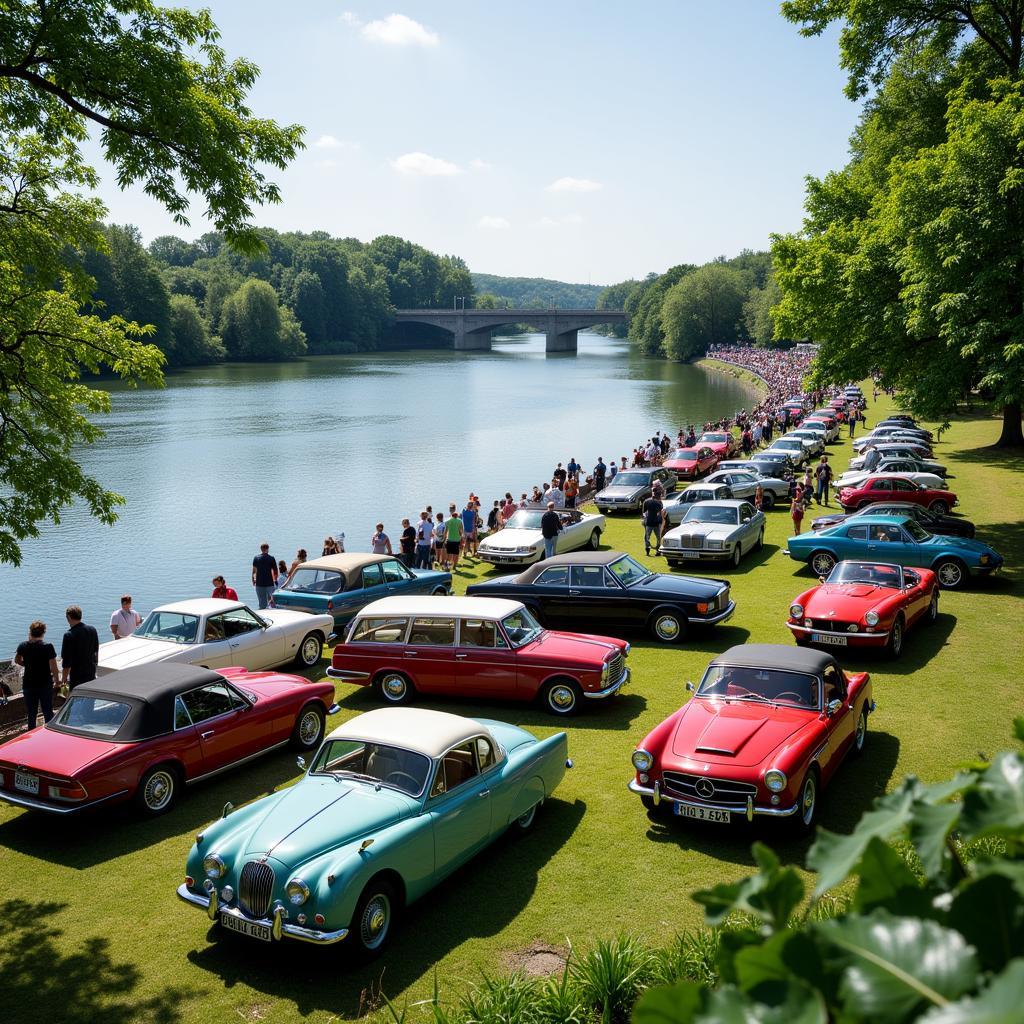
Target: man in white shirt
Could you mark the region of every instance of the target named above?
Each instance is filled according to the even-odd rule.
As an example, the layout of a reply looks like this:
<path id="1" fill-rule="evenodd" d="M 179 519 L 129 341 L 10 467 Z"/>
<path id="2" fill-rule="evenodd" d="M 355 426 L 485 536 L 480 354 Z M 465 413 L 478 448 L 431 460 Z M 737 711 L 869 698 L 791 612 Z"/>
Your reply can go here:
<path id="1" fill-rule="evenodd" d="M 554 508 L 559 509 L 564 508 L 565 504 L 565 499 L 563 491 L 558 486 L 557 479 L 550 484 L 543 496 L 544 503 L 553 503 Z"/>
<path id="2" fill-rule="evenodd" d="M 114 639 L 128 638 L 142 622 L 142 616 L 132 608 L 132 597 L 126 593 L 121 599 L 120 608 L 111 615 L 110 628 Z"/>

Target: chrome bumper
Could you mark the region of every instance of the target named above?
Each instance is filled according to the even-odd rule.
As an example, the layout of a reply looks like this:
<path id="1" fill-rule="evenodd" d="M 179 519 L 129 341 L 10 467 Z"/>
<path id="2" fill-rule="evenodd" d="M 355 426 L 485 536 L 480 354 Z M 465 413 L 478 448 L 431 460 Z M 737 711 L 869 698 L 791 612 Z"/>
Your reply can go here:
<path id="1" fill-rule="evenodd" d="M 601 699 L 609 697 L 616 693 L 629 682 L 630 676 L 630 669 L 626 667 L 618 680 L 603 690 L 597 691 L 583 691 L 583 696 L 592 699 Z"/>
<path id="2" fill-rule="evenodd" d="M 754 816 L 789 817 L 796 813 L 799 806 L 795 804 L 787 808 L 769 808 L 754 806 L 753 797 L 748 797 L 745 810 L 740 810 L 732 806 L 693 801 L 667 795 L 661 792 L 660 784 L 656 782 L 653 787 L 643 786 L 634 779 L 627 784 L 630 791 L 637 794 L 652 797 L 656 805 L 663 801 L 668 803 L 744 815 L 748 821 L 752 821 Z"/>
<path id="3" fill-rule="evenodd" d="M 321 945 L 335 944 L 345 939 L 348 934 L 348 928 L 333 931 L 323 931 L 303 927 L 284 922 L 281 915 L 276 913 L 273 919 L 251 919 L 238 910 L 218 901 L 215 907 L 211 912 L 211 899 L 205 895 L 192 893 L 183 882 L 177 889 L 177 894 L 184 902 L 204 910 L 213 922 L 219 921 L 220 914 L 226 914 L 237 919 L 268 927 L 274 939 L 289 938 Z"/>
<path id="4" fill-rule="evenodd" d="M 328 666 L 326 673 L 328 677 L 348 681 L 355 681 L 364 680 L 369 678 L 370 673 L 353 670 L 337 669 Z"/>
<path id="5" fill-rule="evenodd" d="M 807 633 L 812 633 L 829 636 L 840 636 L 852 640 L 886 639 L 890 631 L 870 632 L 853 632 L 829 630 L 809 627 L 787 622 L 787 626 L 794 632 Z"/>
<path id="6" fill-rule="evenodd" d="M 733 614 L 735 610 L 735 602 L 731 601 L 726 609 L 711 617 L 688 617 L 688 621 L 692 624 L 701 624 L 714 625 L 728 620 Z"/>
<path id="7" fill-rule="evenodd" d="M 117 798 L 125 796 L 129 791 L 126 789 L 102 798 L 79 804 L 60 806 L 53 804 L 28 796 L 18 795 L 5 791 L 0 791 L 0 800 L 22 808 L 63 815 L 89 809 Z"/>

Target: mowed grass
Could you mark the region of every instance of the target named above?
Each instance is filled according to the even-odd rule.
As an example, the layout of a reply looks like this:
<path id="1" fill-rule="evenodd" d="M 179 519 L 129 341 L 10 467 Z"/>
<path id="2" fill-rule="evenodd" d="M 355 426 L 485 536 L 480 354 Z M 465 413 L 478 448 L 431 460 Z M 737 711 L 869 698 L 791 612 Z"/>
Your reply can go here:
<path id="1" fill-rule="evenodd" d="M 2 1018 L 12 1024 L 72 1022 L 324 1021 L 355 1018 L 373 1004 L 380 989 L 399 1004 L 430 997 L 436 978 L 443 995 L 506 967 L 506 957 L 536 944 L 586 946 L 617 931 L 634 932 L 657 944 L 701 921 L 691 891 L 750 873 L 750 843 L 759 836 L 787 862 L 802 867 L 808 843 L 792 839 L 786 827 L 708 826 L 650 819 L 627 789 L 633 745 L 686 699 L 685 681 L 699 679 L 710 657 L 746 640 L 792 644 L 784 619 L 791 599 L 813 581 L 808 570 L 780 554 L 792 526 L 787 508 L 769 512 L 766 546 L 736 569 L 707 572 L 729 579 L 738 609 L 732 621 L 672 648 L 633 636 L 632 685 L 618 698 L 562 724 L 529 706 L 442 702 L 431 707 L 512 721 L 543 737 L 565 727 L 576 766 L 539 815 L 533 833 L 517 841 L 501 839 L 407 912 L 387 953 L 370 967 L 352 968 L 341 950 L 285 943 L 271 947 L 225 936 L 174 896 L 194 834 L 230 800 L 240 805 L 294 781 L 298 774 L 292 756 L 283 752 L 191 791 L 171 815 L 143 822 L 126 809 L 86 818 L 50 820 L 0 805 L 0 876 L 3 880 L 0 982 Z M 996 420 L 963 418 L 943 435 L 936 457 L 950 465 L 962 512 L 1007 558 L 1008 570 L 963 592 L 942 594 L 938 624 L 912 633 L 900 663 L 850 656 L 844 664 L 871 671 L 877 708 L 865 758 L 844 766 L 823 799 L 820 824 L 847 831 L 872 799 L 909 772 L 931 781 L 949 775 L 959 763 L 1007 746 L 1010 717 L 1024 708 L 1020 685 L 1024 484 L 1024 459 L 988 448 L 999 434 Z M 605 541 L 662 570 L 658 558 L 644 559 L 640 524 L 633 518 L 611 518 Z M 339 685 L 343 720 L 376 706 L 367 690 Z M 459 573 L 457 590 L 491 571 L 481 565 Z M 847 439 L 832 447 L 834 465 L 843 469 L 851 451 Z M 884 397 L 867 412 L 872 423 L 891 407 Z"/>

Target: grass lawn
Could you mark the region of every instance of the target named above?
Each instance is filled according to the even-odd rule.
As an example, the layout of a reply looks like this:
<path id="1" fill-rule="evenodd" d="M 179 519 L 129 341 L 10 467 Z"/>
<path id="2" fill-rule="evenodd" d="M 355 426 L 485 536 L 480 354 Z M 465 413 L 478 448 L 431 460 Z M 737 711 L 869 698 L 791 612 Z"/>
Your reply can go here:
<path id="1" fill-rule="evenodd" d="M 271 948 L 222 935 L 174 895 L 193 836 L 229 799 L 239 805 L 295 780 L 293 756 L 281 753 L 192 790 L 172 814 L 148 823 L 123 810 L 89 818 L 52 821 L 0 805 L 0 861 L 3 883 L 0 947 L 1 1017 L 10 1024 L 91 1022 L 325 1021 L 357 1017 L 380 985 L 398 1003 L 430 996 L 436 974 L 443 993 L 505 967 L 508 957 L 536 943 L 584 945 L 623 929 L 659 942 L 701 921 L 690 891 L 749 873 L 751 841 L 760 834 L 786 862 L 802 866 L 808 843 L 791 839 L 785 827 L 727 827 L 652 821 L 626 789 L 634 743 L 686 699 L 685 681 L 699 679 L 709 658 L 730 646 L 750 640 L 792 644 L 784 622 L 789 601 L 811 581 L 809 570 L 779 553 L 791 531 L 786 507 L 769 513 L 765 548 L 733 570 L 708 573 L 729 578 L 738 609 L 732 621 L 673 648 L 635 636 L 630 661 L 634 680 L 621 697 L 567 722 L 575 768 L 539 814 L 533 833 L 519 841 L 501 840 L 407 912 L 387 953 L 371 967 L 351 969 L 339 951 L 286 942 Z M 871 800 L 909 772 L 931 781 L 949 775 L 960 762 L 1008 745 L 1010 718 L 1024 709 L 1019 679 L 1024 549 L 1024 458 L 988 449 L 999 434 L 997 420 L 958 419 L 937 446 L 937 458 L 949 465 L 962 512 L 1007 559 L 1008 570 L 963 592 L 942 594 L 938 625 L 911 633 L 902 660 L 895 664 L 851 655 L 845 664 L 871 670 L 878 706 L 864 759 L 844 766 L 822 802 L 820 824 L 847 831 Z M 513 721 L 544 737 L 563 726 L 532 707 L 445 702 L 437 708 Z M 611 518 L 605 540 L 643 560 L 641 530 L 636 519 Z M 343 719 L 376 706 L 369 691 L 339 685 Z M 831 450 L 836 469 L 844 469 L 851 450 L 845 439 Z M 457 576 L 459 590 L 489 570 L 481 565 Z M 891 408 L 884 397 L 867 412 L 871 424 Z"/>

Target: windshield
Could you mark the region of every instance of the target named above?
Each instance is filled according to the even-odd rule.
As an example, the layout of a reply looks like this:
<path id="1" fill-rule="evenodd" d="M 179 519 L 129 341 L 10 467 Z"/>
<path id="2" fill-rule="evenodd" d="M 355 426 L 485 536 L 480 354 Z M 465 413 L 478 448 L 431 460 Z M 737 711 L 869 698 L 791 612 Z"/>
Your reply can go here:
<path id="1" fill-rule="evenodd" d="M 669 504 L 684 505 L 692 504 L 699 501 L 715 500 L 716 492 L 709 489 L 692 489 L 688 488 L 673 499 L 670 495 L 668 502 Z"/>
<path id="2" fill-rule="evenodd" d="M 695 695 L 701 697 L 749 702 L 779 704 L 817 710 L 819 706 L 819 686 L 817 678 L 808 674 L 771 669 L 711 665 L 708 669 Z"/>
<path id="3" fill-rule="evenodd" d="M 135 631 L 134 636 L 182 644 L 195 643 L 199 620 L 198 616 L 175 612 L 155 610 L 149 614 L 139 628 Z"/>
<path id="4" fill-rule="evenodd" d="M 527 610 L 523 609 L 511 614 L 501 621 L 510 642 L 514 648 L 520 647 L 537 638 L 542 632 L 542 628 Z"/>
<path id="5" fill-rule="evenodd" d="M 704 522 L 716 524 L 733 525 L 737 523 L 738 510 L 733 507 L 726 507 L 711 505 L 702 505 L 698 504 L 690 507 L 686 512 L 683 518 L 683 522 Z"/>
<path id="6" fill-rule="evenodd" d="M 619 472 L 612 483 L 612 486 L 631 486 L 635 487 L 647 485 L 650 481 L 650 477 L 646 474 L 631 472 Z"/>
<path id="7" fill-rule="evenodd" d="M 628 587 L 651 575 L 651 571 L 646 568 L 627 555 L 611 563 L 608 567 L 613 574 L 624 586 Z"/>
<path id="8" fill-rule="evenodd" d="M 704 433 L 700 439 L 702 442 L 717 443 L 725 443 L 728 441 L 729 435 L 722 433 Z"/>
<path id="9" fill-rule="evenodd" d="M 529 510 L 521 509 L 516 511 L 506 523 L 506 528 L 538 530 L 541 528 L 541 520 L 546 511 L 542 510 Z"/>
<path id="10" fill-rule="evenodd" d="M 692 462 L 697 460 L 697 454 L 692 450 L 679 449 L 671 453 L 670 459 L 676 461 L 681 461 Z"/>
<path id="11" fill-rule="evenodd" d="M 329 775 L 341 778 L 354 778 L 370 783 L 384 785 L 415 796 L 423 791 L 430 770 L 431 760 L 423 754 L 383 744 L 353 739 L 329 739 L 322 746 L 310 771 L 310 775 Z"/>
<path id="12" fill-rule="evenodd" d="M 344 578 L 340 572 L 328 570 L 301 567 L 296 570 L 283 590 L 291 592 L 329 594 L 340 593 L 344 587 Z"/>
<path id="13" fill-rule="evenodd" d="M 797 449 L 802 448 L 802 442 L 797 438 L 788 438 L 790 439 L 785 439 L 775 442 L 775 447 L 787 449 Z"/>
<path id="14" fill-rule="evenodd" d="M 101 736 L 112 736 L 116 734 L 125 720 L 130 710 L 130 704 L 104 698 L 81 696 L 72 696 L 56 717 L 55 724 L 66 728 Z"/>
<path id="15" fill-rule="evenodd" d="M 845 561 L 837 564 L 826 580 L 827 584 L 862 584 L 899 589 L 902 585 L 902 571 L 899 566 L 888 564 L 880 564 L 850 561 Z"/>
<path id="16" fill-rule="evenodd" d="M 902 523 L 903 528 L 915 541 L 920 542 L 928 540 L 932 535 L 922 527 L 916 520 L 909 519 Z"/>

